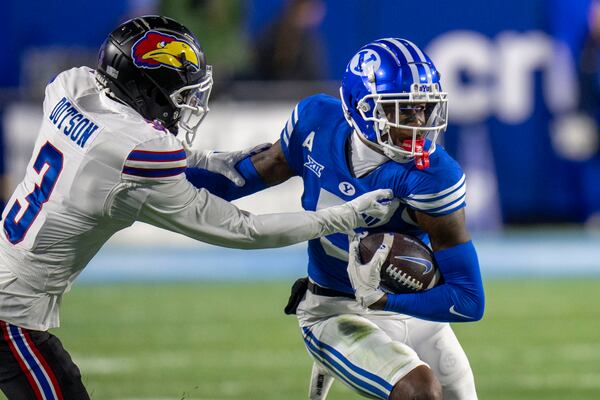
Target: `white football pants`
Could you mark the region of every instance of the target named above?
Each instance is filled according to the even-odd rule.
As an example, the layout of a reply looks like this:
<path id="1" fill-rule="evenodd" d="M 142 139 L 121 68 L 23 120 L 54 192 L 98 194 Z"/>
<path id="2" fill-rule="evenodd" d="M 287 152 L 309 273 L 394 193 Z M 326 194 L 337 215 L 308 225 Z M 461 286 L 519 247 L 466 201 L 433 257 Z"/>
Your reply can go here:
<path id="1" fill-rule="evenodd" d="M 442 385 L 444 400 L 476 400 L 477 396 L 472 372 L 467 357 L 449 324 L 426 321 L 394 313 L 365 310 L 354 300 L 340 297 L 316 296 L 309 291 L 298 307 L 297 314 L 306 348 L 315 361 L 309 389 L 309 399 L 325 400 L 334 377 L 366 397 L 387 400 L 395 384 L 413 369 L 420 365 L 428 365 Z"/>

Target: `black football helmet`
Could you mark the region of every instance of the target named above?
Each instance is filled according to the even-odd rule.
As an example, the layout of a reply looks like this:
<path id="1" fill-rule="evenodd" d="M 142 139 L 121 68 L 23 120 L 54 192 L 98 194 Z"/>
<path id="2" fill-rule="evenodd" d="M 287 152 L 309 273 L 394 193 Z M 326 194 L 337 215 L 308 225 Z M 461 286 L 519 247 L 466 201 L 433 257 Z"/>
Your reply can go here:
<path id="1" fill-rule="evenodd" d="M 212 86 L 212 68 L 206 64 L 205 56 L 194 34 L 181 24 L 170 18 L 159 16 L 144 16 L 127 21 L 114 30 L 105 41 L 100 49 L 96 77 L 97 85 L 110 96 L 130 106 L 148 120 L 160 122 L 174 134 L 184 133 L 188 144 L 192 142 L 196 130 L 208 111 L 208 100 Z"/>

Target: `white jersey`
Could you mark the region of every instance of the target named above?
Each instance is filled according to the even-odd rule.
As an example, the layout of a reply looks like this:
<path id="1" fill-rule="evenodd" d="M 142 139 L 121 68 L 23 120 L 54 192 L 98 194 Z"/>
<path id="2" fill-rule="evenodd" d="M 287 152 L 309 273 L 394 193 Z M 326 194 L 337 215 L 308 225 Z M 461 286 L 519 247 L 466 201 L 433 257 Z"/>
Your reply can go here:
<path id="1" fill-rule="evenodd" d="M 2 216 L 3 231 L 0 235 L 0 320 L 29 329 L 42 330 L 59 326 L 58 307 L 62 295 L 103 244 L 116 232 L 138 220 L 216 245 L 240 248 L 259 248 L 283 246 L 355 227 L 358 219 L 352 207 L 339 207 L 334 211 L 325 211 L 254 216 L 203 190 L 197 190 L 185 179 L 186 151 L 173 135 L 145 120 L 131 108 L 108 98 L 96 88 L 94 70 L 82 66 L 63 72 L 47 87 L 43 108 L 43 121 L 25 177 L 9 200 Z"/>

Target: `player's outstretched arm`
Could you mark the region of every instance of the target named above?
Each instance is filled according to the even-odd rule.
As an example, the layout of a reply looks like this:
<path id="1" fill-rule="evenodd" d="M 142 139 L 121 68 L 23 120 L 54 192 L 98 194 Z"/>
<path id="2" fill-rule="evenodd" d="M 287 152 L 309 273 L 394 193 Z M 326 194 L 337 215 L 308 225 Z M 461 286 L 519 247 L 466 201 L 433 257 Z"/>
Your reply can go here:
<path id="1" fill-rule="evenodd" d="M 268 147 L 262 146 L 260 150 L 246 156 L 235 164 L 235 169 L 238 177 L 237 182 L 244 182 L 239 185 L 226 177 L 203 168 L 187 168 L 186 173 L 187 179 L 197 188 L 204 188 L 215 195 L 229 201 L 234 200 L 254 193 L 283 182 L 296 174 L 289 167 L 281 148 L 280 142 L 279 141 Z"/>
<path id="2" fill-rule="evenodd" d="M 264 248 L 285 246 L 338 232 L 346 232 L 358 227 L 366 227 L 367 221 L 380 220 L 385 223 L 392 216 L 398 205 L 398 201 L 392 199 L 394 193 L 387 188 L 368 193 L 341 205 L 315 211 L 275 214 L 255 215 L 245 211 L 203 189 L 197 190 L 184 176 L 183 148 L 174 138 L 165 135 L 140 144 L 129 153 L 122 171 L 122 181 L 115 188 L 107 200 L 106 209 L 110 217 L 123 220 L 124 225 L 135 220 L 144 222 L 188 236 L 207 243 L 234 248 Z"/>
<path id="3" fill-rule="evenodd" d="M 128 178 L 118 189 L 109 204 L 109 213 L 112 217 L 123 216 L 132 216 L 136 220 L 185 235 L 204 242 L 227 247 L 249 249 L 268 248 L 285 246 L 339 232 L 347 232 L 357 227 L 366 227 L 369 221 L 376 219 L 386 222 L 392 216 L 398 205 L 397 200 L 392 200 L 392 190 L 382 189 L 367 193 L 347 203 L 315 211 L 257 215 L 241 210 L 234 205 L 209 193 L 206 189 L 197 190 L 181 175 L 167 178 Z"/>
<path id="4" fill-rule="evenodd" d="M 417 221 L 429 235 L 437 264 L 444 279 L 444 283 L 432 289 L 422 292 L 411 294 L 389 295 L 372 306 L 372 308 L 383 308 L 388 311 L 393 311 L 411 315 L 424 319 L 443 322 L 465 322 L 476 321 L 482 318 L 484 310 L 485 299 L 477 255 L 465 225 L 464 208 L 447 215 L 434 217 L 421 212 L 416 212 Z"/>

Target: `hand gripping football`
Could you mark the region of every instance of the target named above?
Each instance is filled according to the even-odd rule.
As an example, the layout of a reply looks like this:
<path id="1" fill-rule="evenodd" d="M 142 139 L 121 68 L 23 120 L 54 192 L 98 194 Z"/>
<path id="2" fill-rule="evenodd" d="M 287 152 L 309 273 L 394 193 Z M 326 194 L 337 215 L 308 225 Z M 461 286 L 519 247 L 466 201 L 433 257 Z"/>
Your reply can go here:
<path id="1" fill-rule="evenodd" d="M 432 288 L 437 285 L 440 280 L 440 274 L 431 250 L 422 242 L 413 236 L 397 233 L 392 233 L 394 237 L 389 255 L 382 266 L 380 274 L 381 278 L 380 286 L 383 291 L 394 294 L 413 293 Z M 368 262 L 382 243 L 383 239 L 383 233 L 368 234 L 361 240 L 359 246 L 359 253 L 362 263 Z"/>

